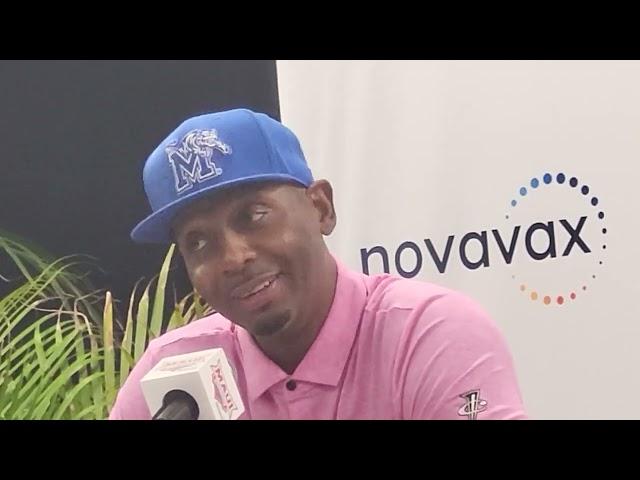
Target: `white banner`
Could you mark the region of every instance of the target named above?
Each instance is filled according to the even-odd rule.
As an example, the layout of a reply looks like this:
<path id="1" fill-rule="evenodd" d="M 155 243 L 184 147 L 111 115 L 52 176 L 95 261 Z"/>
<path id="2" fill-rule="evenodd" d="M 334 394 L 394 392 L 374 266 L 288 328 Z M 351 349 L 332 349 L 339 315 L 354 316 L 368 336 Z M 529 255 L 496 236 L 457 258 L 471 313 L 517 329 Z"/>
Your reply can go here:
<path id="1" fill-rule="evenodd" d="M 278 76 L 282 121 L 298 135 L 316 178 L 326 178 L 333 184 L 339 225 L 328 241 L 331 250 L 352 268 L 374 274 L 385 271 L 453 287 L 474 297 L 494 316 L 511 346 L 527 410 L 533 419 L 603 419 L 640 418 L 632 403 L 640 394 L 640 314 L 640 284 L 638 268 L 640 218 L 633 193 L 640 178 L 640 61 L 278 61 Z"/>

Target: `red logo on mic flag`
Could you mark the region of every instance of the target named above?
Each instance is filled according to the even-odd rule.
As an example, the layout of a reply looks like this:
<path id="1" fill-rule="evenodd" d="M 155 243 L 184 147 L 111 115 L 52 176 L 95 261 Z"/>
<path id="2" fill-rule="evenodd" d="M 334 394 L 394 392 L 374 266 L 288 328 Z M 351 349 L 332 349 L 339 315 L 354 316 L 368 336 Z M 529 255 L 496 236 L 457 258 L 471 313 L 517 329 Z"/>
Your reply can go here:
<path id="1" fill-rule="evenodd" d="M 222 369 L 221 361 L 218 359 L 215 365 L 211 366 L 212 372 L 212 381 L 214 388 L 214 399 L 219 404 L 226 415 L 230 418 L 233 412 L 239 409 L 232 396 L 224 377 Z"/>

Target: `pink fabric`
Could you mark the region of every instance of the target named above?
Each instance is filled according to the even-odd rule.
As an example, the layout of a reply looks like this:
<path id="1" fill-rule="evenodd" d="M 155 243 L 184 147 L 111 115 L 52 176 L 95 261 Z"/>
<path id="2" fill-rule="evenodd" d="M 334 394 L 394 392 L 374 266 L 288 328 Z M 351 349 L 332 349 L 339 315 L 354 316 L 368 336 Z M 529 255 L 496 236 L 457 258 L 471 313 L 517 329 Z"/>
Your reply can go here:
<path id="1" fill-rule="evenodd" d="M 217 314 L 170 332 L 153 341 L 120 391 L 110 419 L 150 419 L 151 415 L 147 407 L 139 384 L 142 377 L 163 357 L 217 347 L 223 348 L 237 374 L 239 387 L 246 409 L 242 419 L 526 419 L 525 413 L 510 353 L 503 337 L 487 314 L 474 302 L 462 294 L 428 283 L 403 279 L 388 275 L 367 276 L 350 270 L 338 262 L 338 277 L 335 297 L 329 314 L 318 336 L 295 372 L 289 376 L 263 354 L 246 331 Z"/>

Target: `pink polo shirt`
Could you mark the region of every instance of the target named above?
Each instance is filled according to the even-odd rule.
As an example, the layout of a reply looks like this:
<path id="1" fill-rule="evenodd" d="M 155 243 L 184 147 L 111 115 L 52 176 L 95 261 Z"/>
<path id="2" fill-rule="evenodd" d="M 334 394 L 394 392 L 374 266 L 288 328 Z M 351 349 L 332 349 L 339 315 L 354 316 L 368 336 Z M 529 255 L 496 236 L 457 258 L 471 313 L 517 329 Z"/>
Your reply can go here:
<path id="1" fill-rule="evenodd" d="M 109 418 L 114 419 L 151 419 L 140 386 L 140 379 L 163 357 L 218 347 L 223 348 L 238 377 L 238 385 L 246 410 L 241 419 L 522 419 L 526 417 L 510 353 L 503 337 L 487 314 L 474 302 L 460 293 L 432 284 L 385 275 L 368 276 L 349 270 L 339 262 L 336 293 L 328 316 L 315 341 L 293 374 L 288 375 L 262 353 L 246 330 L 233 324 L 218 313 L 170 332 L 152 341 L 120 391 Z"/>

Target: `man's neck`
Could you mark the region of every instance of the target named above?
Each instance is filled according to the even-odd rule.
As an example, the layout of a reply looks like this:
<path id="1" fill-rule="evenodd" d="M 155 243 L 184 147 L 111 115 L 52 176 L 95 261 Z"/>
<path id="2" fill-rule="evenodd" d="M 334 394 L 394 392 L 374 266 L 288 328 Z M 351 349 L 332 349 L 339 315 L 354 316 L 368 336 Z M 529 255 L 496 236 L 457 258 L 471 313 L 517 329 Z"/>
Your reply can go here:
<path id="1" fill-rule="evenodd" d="M 325 273 L 318 277 L 325 282 L 317 291 L 324 292 L 322 298 L 318 298 L 313 308 L 310 308 L 306 319 L 298 319 L 292 326 L 300 325 L 300 328 L 286 329 L 270 337 L 254 339 L 264 353 L 284 371 L 288 374 L 292 374 L 303 359 L 317 337 L 329 313 L 334 299 L 337 280 L 337 266 L 332 256 L 327 253 L 327 258 L 324 264 Z"/>

